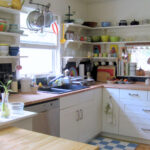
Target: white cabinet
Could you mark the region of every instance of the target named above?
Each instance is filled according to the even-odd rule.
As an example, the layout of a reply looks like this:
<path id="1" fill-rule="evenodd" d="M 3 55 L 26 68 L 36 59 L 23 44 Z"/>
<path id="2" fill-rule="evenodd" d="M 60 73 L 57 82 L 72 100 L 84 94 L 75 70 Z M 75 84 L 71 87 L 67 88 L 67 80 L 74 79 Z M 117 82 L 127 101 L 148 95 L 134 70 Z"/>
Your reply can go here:
<path id="1" fill-rule="evenodd" d="M 25 120 L 18 121 L 12 124 L 12 126 L 13 126 L 24 129 L 29 130 L 33 131 L 32 130 L 32 118 L 27 118 L 29 119 L 23 119 Z"/>
<path id="2" fill-rule="evenodd" d="M 122 135 L 134 137 L 137 137 L 146 139 L 150 139 L 150 103 L 148 100 L 148 93 L 147 91 L 135 90 L 120 90 L 120 105 L 119 122 L 119 134 Z"/>
<path id="3" fill-rule="evenodd" d="M 78 139 L 79 131 L 78 127 L 79 129 L 78 124 L 78 107 L 76 106 L 72 106 L 72 107 L 64 109 L 65 110 L 60 110 L 60 137 L 62 137 L 68 139 L 77 141 Z"/>
<path id="4" fill-rule="evenodd" d="M 96 90 L 91 90 L 84 92 L 60 98 L 60 104 L 64 105 L 59 107 L 61 108 L 60 112 L 60 137 L 61 137 L 82 142 L 85 142 L 92 138 L 99 133 L 100 133 L 101 129 L 101 108 L 100 110 L 101 104 L 101 89 L 94 89 Z M 65 102 L 66 106 L 63 104 L 63 100 Z M 72 101 L 73 104 L 71 105 L 70 101 Z M 78 104 L 76 104 L 76 99 L 78 102 Z"/>
<path id="5" fill-rule="evenodd" d="M 109 133 L 118 134 L 118 127 L 119 121 L 118 123 L 119 115 L 119 89 L 105 88 L 103 90 L 103 110 L 102 115 L 103 113 L 102 120 L 102 131 L 105 132 Z"/>

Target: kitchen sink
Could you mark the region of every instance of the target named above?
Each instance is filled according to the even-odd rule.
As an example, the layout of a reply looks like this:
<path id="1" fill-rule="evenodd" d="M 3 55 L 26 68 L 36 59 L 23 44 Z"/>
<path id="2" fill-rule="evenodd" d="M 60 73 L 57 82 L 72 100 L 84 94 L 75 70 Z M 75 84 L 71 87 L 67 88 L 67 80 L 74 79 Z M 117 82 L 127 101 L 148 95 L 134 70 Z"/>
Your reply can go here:
<path id="1" fill-rule="evenodd" d="M 81 85 L 77 85 L 71 84 L 73 85 L 65 85 L 54 87 L 45 87 L 39 88 L 39 91 L 47 92 L 59 94 L 66 93 L 78 90 L 80 90 L 88 87 L 86 86 Z"/>

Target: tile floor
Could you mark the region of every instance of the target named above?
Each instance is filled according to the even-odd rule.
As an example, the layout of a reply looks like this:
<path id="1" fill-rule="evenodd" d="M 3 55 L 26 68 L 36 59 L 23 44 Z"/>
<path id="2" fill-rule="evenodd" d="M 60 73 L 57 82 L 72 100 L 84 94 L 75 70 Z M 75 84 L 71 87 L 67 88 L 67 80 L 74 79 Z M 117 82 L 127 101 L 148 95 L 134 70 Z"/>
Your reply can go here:
<path id="1" fill-rule="evenodd" d="M 98 145 L 100 148 L 100 150 L 135 150 L 138 145 L 139 144 L 130 143 L 121 141 L 108 138 L 100 137 L 98 137 L 89 142 L 89 144 L 96 145 Z"/>

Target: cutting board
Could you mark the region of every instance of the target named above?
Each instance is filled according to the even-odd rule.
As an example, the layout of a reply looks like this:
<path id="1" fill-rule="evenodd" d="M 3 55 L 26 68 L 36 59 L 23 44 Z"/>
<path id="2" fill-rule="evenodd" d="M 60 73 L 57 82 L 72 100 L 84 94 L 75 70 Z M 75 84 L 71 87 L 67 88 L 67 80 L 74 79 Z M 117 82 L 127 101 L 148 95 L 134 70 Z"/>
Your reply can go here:
<path id="1" fill-rule="evenodd" d="M 99 66 L 97 70 L 97 81 L 104 82 L 106 82 L 109 78 L 114 77 L 115 77 L 115 66 Z"/>

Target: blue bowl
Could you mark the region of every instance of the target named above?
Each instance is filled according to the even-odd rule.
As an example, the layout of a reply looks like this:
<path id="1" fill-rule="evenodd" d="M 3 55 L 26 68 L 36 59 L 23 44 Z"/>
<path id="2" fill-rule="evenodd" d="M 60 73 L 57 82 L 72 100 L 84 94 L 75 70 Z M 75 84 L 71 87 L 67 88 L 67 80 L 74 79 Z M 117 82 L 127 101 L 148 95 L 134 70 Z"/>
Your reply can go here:
<path id="1" fill-rule="evenodd" d="M 107 27 L 111 26 L 111 22 L 101 22 L 101 26 L 103 27 Z"/>
<path id="2" fill-rule="evenodd" d="M 19 52 L 19 47 L 9 47 L 9 55 L 12 56 L 17 56 Z"/>

